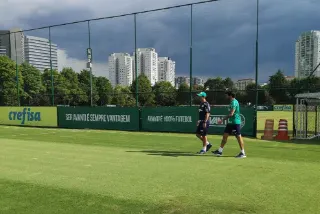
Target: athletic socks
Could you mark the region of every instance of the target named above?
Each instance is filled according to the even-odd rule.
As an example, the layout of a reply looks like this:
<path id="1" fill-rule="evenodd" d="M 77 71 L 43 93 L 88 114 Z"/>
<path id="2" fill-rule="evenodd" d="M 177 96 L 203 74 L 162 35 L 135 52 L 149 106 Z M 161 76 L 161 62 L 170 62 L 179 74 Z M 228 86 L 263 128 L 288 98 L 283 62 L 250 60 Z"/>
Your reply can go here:
<path id="1" fill-rule="evenodd" d="M 202 150 L 206 152 L 206 148 L 208 147 L 204 146 Z"/>
<path id="2" fill-rule="evenodd" d="M 223 151 L 223 147 L 222 149 L 221 147 L 217 150 L 222 153 Z"/>
<path id="3" fill-rule="evenodd" d="M 245 154 L 244 148 L 242 151 L 241 149 L 241 153 L 244 154 Z"/>

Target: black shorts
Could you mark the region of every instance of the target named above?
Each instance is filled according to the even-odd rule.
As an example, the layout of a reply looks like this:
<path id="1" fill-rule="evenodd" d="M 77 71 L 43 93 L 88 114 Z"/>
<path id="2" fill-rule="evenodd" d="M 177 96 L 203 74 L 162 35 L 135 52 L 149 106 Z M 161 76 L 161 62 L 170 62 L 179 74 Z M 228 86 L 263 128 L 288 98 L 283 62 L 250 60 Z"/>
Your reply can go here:
<path id="1" fill-rule="evenodd" d="M 226 129 L 225 127 L 224 133 L 226 133 L 230 135 L 233 134 L 236 136 L 242 135 L 241 134 L 241 128 L 240 124 L 227 124 Z"/>
<path id="2" fill-rule="evenodd" d="M 210 125 L 208 121 L 206 127 L 207 128 L 203 128 L 203 123 L 205 122 L 201 121 L 197 127 L 196 133 L 202 136 L 207 136 L 208 132 L 209 125 Z"/>

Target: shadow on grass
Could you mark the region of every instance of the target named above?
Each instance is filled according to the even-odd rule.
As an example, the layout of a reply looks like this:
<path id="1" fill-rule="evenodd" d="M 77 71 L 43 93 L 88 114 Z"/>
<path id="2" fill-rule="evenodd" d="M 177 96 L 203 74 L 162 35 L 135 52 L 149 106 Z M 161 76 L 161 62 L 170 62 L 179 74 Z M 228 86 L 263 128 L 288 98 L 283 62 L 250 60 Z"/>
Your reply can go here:
<path id="1" fill-rule="evenodd" d="M 195 153 L 189 152 L 171 151 L 166 151 L 148 150 L 143 150 L 141 151 L 128 151 L 126 152 L 133 153 L 145 153 L 148 155 L 158 156 L 175 157 L 208 157 L 219 158 L 211 153 L 211 151 L 206 154 L 203 155 Z M 220 156 L 223 157 L 235 157 L 233 156 Z"/>

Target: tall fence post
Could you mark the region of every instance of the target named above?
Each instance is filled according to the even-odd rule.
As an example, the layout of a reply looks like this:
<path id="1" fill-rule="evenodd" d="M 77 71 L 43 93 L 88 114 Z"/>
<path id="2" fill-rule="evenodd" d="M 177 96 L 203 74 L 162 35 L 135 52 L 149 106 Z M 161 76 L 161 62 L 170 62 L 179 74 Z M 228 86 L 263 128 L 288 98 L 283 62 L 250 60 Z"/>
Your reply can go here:
<path id="1" fill-rule="evenodd" d="M 50 48 L 49 46 L 50 51 L 49 49 L 50 53 L 50 63 L 51 79 L 51 90 L 52 106 L 56 105 L 55 104 L 55 100 L 54 102 L 55 99 L 54 90 L 54 79 L 53 74 L 52 59 L 52 48 L 51 33 L 51 27 L 49 27 L 49 44 Z"/>
<path id="2" fill-rule="evenodd" d="M 189 67 L 190 73 L 190 92 L 189 90 L 190 96 L 190 106 L 192 106 L 192 89 L 193 85 L 192 83 L 193 79 L 192 68 L 193 70 L 192 66 L 193 67 L 192 63 L 193 57 L 193 6 L 191 3 L 190 8 L 190 63 L 189 61 L 190 65 L 190 69 Z"/>
<path id="3" fill-rule="evenodd" d="M 257 136 L 257 126 L 258 114 L 257 110 L 258 106 L 258 101 L 259 97 L 258 90 L 258 73 L 259 65 L 258 67 L 259 59 L 259 0 L 257 0 L 256 9 L 256 42 L 255 59 L 255 74 L 256 90 L 255 107 L 255 117 L 256 115 L 255 123 L 255 127 L 256 133 L 255 133 Z"/>
<path id="4" fill-rule="evenodd" d="M 15 48 L 15 53 L 16 69 L 16 82 L 17 92 L 17 96 L 18 106 L 20 106 L 20 93 L 19 78 L 18 63 L 17 45 L 17 43 L 16 32 L 14 32 Z"/>
<path id="5" fill-rule="evenodd" d="M 138 91 L 139 89 L 138 84 L 139 82 L 138 77 L 138 73 L 137 69 L 138 71 L 137 56 L 137 24 L 136 15 L 137 15 L 135 12 L 134 17 L 134 34 L 135 56 L 135 70 L 136 84 L 135 88 L 136 94 L 136 107 L 140 106 L 139 105 L 139 95 Z"/>
<path id="6" fill-rule="evenodd" d="M 88 26 L 88 48 L 87 52 L 88 62 L 88 66 L 86 67 L 89 67 L 90 71 L 90 105 L 92 108 L 93 104 L 93 83 L 92 66 L 92 57 L 91 40 L 91 36 L 90 21 L 87 22 Z"/>

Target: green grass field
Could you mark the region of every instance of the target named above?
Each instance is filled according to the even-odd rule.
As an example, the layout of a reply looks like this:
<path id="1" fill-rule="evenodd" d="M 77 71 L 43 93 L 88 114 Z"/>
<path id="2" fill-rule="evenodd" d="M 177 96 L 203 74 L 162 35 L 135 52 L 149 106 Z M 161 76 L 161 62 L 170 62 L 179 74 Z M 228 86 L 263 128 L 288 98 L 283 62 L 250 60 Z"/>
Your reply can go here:
<path id="1" fill-rule="evenodd" d="M 0 214 L 38 214 L 55 213 L 59 214 L 132 213 L 181 213 L 186 214 L 211 213 L 222 214 L 245 213 L 308 213 L 318 213 L 320 209 L 320 179 L 320 146 L 315 145 L 272 142 L 249 139 L 245 139 L 248 159 L 236 159 L 232 157 L 239 152 L 237 144 L 232 137 L 226 148 L 223 157 L 218 158 L 210 155 L 199 156 L 194 153 L 200 149 L 200 144 L 193 135 L 149 133 L 138 133 L 107 131 L 40 129 L 0 126 L 0 172 Z M 216 148 L 220 141 L 220 136 L 210 136 L 211 141 Z"/>

